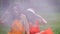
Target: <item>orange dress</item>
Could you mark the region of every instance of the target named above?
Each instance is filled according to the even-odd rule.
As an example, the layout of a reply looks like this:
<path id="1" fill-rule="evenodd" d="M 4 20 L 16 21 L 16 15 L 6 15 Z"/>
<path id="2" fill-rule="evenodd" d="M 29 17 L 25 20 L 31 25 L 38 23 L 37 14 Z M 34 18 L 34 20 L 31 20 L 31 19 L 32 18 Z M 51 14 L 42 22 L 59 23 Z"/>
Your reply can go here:
<path id="1" fill-rule="evenodd" d="M 7 33 L 10 34 L 23 34 L 24 30 L 24 28 L 22 24 L 19 20 L 14 20 L 13 25 L 12 23 L 11 31 Z"/>
<path id="2" fill-rule="evenodd" d="M 7 33 L 10 34 L 24 34 L 22 33 L 24 32 L 20 31 L 14 29 L 11 31 Z"/>

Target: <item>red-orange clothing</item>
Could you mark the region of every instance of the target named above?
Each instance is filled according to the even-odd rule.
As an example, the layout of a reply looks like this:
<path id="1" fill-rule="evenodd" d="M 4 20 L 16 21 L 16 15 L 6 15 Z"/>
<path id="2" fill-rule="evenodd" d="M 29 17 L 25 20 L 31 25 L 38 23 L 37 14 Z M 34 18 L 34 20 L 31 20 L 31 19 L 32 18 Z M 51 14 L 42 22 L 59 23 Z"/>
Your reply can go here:
<path id="1" fill-rule="evenodd" d="M 49 29 L 44 30 L 44 32 L 39 33 L 41 34 L 53 34 L 53 32 L 51 28 L 47 28 Z"/>
<path id="2" fill-rule="evenodd" d="M 40 29 L 38 25 L 38 21 L 36 19 L 36 26 L 32 25 L 31 24 L 30 30 L 30 34 L 34 34 L 41 31 L 40 30 Z"/>

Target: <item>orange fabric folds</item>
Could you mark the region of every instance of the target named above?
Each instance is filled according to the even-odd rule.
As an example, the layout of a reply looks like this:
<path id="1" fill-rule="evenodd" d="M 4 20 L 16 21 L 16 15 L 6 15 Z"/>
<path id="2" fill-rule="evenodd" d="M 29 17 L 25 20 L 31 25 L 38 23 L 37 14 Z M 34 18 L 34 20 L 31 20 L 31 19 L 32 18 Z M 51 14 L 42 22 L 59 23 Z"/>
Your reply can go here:
<path id="1" fill-rule="evenodd" d="M 14 19 L 11 29 L 11 31 L 7 33 L 9 34 L 23 34 L 24 30 L 24 28 L 22 24 L 19 20 L 16 19 L 15 21 Z"/>

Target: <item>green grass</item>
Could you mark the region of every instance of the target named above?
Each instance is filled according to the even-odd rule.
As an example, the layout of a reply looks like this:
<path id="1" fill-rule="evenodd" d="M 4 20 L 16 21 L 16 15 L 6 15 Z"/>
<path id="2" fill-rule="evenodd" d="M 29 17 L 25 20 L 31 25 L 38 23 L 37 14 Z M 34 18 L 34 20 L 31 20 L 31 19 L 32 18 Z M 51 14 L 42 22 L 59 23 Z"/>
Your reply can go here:
<path id="1" fill-rule="evenodd" d="M 54 33 L 55 34 L 60 34 L 60 21 L 57 21 L 53 27 L 52 25 Z"/>

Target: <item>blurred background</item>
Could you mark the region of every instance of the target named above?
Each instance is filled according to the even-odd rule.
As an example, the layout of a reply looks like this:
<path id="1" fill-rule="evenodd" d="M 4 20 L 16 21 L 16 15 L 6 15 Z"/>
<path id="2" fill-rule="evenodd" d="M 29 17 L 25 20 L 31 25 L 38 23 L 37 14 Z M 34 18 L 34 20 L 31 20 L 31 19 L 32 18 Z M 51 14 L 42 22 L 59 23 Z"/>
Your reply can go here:
<path id="1" fill-rule="evenodd" d="M 15 3 L 19 3 L 21 6 L 21 7 L 26 9 L 27 8 L 33 8 L 37 14 L 41 15 L 42 17 L 46 19 L 48 23 L 46 24 L 48 25 L 43 26 L 45 25 L 41 26 L 40 26 L 43 31 L 44 28 L 51 27 L 52 27 L 52 29 L 54 32 L 54 34 L 60 34 L 60 0 L 0 0 L 0 18 L 2 16 L 7 9 L 8 7 L 9 9 L 9 6 Z M 0 32 L 0 34 L 4 34 L 6 33 L 7 27 L 2 27 L 0 23 L 0 30 L 2 30 L 2 32 Z M 3 33 L 3 32 L 4 32 L 5 33 Z"/>

